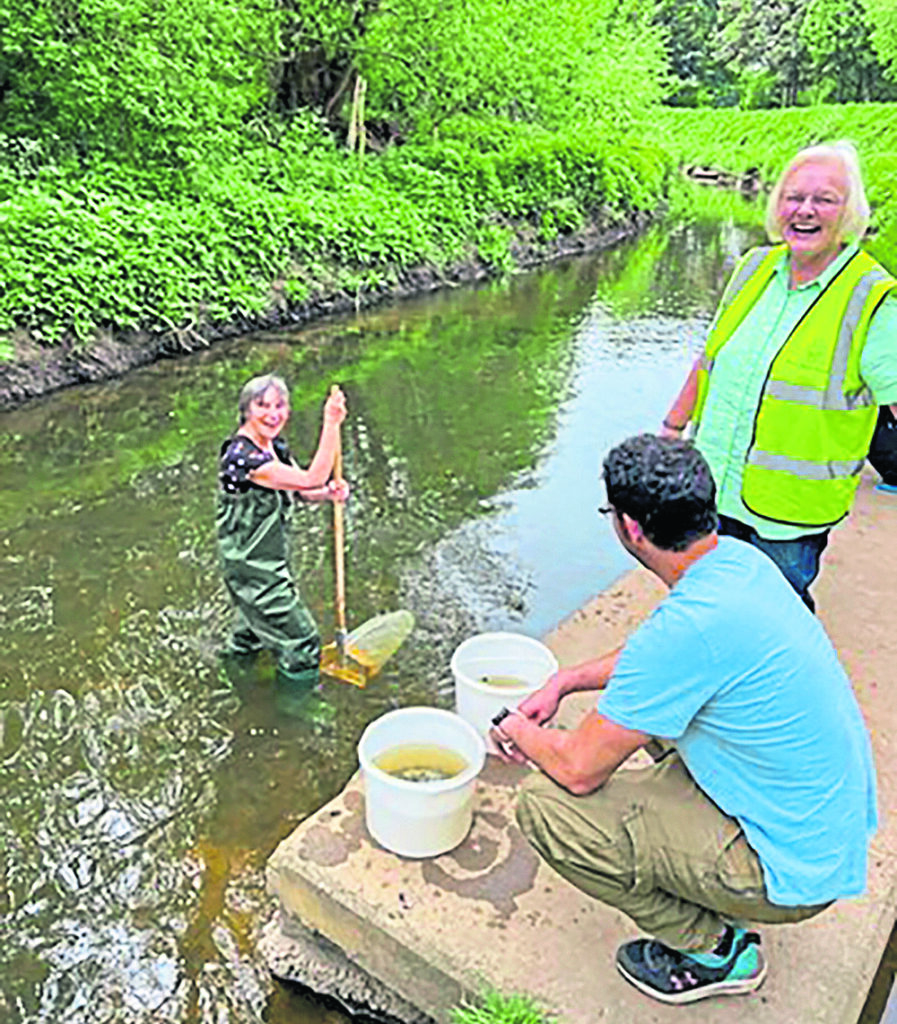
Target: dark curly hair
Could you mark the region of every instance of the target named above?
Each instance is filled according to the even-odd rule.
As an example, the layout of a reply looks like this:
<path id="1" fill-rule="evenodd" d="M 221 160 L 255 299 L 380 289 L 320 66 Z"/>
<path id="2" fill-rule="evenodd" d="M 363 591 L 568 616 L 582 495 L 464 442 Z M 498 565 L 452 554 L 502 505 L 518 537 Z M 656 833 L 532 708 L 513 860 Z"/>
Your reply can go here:
<path id="1" fill-rule="evenodd" d="M 609 502 L 618 513 L 625 513 L 638 522 L 647 538 L 660 548 L 679 552 L 718 527 L 715 499 L 716 488 L 708 463 L 690 441 L 664 439 L 650 434 L 642 434 L 628 439 L 611 450 L 604 460 L 603 476 Z"/>

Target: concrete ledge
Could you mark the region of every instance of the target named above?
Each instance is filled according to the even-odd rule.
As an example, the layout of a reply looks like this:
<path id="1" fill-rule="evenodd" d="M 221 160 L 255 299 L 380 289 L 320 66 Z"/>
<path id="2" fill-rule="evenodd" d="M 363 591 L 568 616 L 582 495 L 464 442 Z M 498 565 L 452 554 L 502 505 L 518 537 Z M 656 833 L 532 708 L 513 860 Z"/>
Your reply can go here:
<path id="1" fill-rule="evenodd" d="M 278 912 L 262 929 L 259 945 L 263 957 L 273 974 L 282 979 L 299 983 L 318 994 L 334 999 L 351 1015 L 361 1015 L 379 1020 L 399 1021 L 403 1024 L 434 1024 L 433 1019 L 422 1013 L 352 961 L 335 943 Z"/>
<path id="2" fill-rule="evenodd" d="M 463 844 L 447 855 L 424 861 L 405 860 L 383 850 L 366 834 L 362 793 L 357 776 L 337 798 L 301 825 L 278 847 L 268 864 L 268 887 L 278 897 L 283 921 L 315 930 L 337 945 L 350 961 L 394 992 L 418 1013 L 446 1022 L 452 1005 L 486 987 L 529 994 L 566 1024 L 649 1024 L 700 1020 L 704 1024 L 855 1024 L 897 912 L 897 829 L 890 813 L 897 795 L 897 762 L 893 756 L 897 728 L 897 501 L 873 491 L 867 479 L 850 522 L 834 533 L 817 592 L 822 618 L 849 672 L 872 734 L 879 774 L 881 827 L 871 851 L 868 894 L 861 899 L 841 902 L 807 923 L 762 929 L 771 970 L 764 988 L 748 997 L 710 999 L 690 1007 L 667 1007 L 642 996 L 619 977 L 612 962 L 615 948 L 637 933 L 627 918 L 585 897 L 544 866 L 528 846 L 513 821 L 514 791 L 520 772 L 490 759 L 479 781 L 473 829 Z M 547 637 L 562 664 L 574 663 L 619 643 L 660 598 L 663 588 L 639 570 L 619 582 Z M 565 703 L 563 719 L 576 720 L 583 700 Z"/>

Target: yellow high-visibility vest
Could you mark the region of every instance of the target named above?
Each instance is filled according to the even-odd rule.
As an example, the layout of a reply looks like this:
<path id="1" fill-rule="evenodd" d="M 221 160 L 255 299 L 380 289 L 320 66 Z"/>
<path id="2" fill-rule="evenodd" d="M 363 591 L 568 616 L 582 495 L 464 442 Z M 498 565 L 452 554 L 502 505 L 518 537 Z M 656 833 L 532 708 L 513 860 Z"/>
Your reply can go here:
<path id="1" fill-rule="evenodd" d="M 752 440 L 746 456 L 741 495 L 744 506 L 757 516 L 785 524 L 813 527 L 834 525 L 849 512 L 875 427 L 877 410 L 872 394 L 860 376 L 860 358 L 872 315 L 897 282 L 870 255 L 858 250 L 822 290 L 773 358 L 755 415 Z M 712 378 L 713 360 L 752 309 L 769 282 L 786 246 L 751 249 L 737 266 L 715 316 L 699 366 L 697 398 L 693 418 L 698 423 Z"/>

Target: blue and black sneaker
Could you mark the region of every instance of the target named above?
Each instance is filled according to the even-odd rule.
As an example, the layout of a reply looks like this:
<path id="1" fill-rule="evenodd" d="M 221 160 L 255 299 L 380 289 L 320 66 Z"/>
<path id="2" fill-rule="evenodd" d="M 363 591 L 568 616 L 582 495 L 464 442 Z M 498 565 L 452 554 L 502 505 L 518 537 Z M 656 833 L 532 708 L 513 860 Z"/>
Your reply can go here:
<path id="1" fill-rule="evenodd" d="M 641 939 L 629 942 L 617 949 L 616 964 L 623 977 L 646 994 L 658 1000 L 673 1004 L 684 1004 L 712 996 L 747 994 L 759 988 L 766 976 L 767 967 L 760 945 L 760 935 L 727 924 L 726 931 L 715 949 L 709 953 L 698 953 L 673 949 L 655 940 Z"/>

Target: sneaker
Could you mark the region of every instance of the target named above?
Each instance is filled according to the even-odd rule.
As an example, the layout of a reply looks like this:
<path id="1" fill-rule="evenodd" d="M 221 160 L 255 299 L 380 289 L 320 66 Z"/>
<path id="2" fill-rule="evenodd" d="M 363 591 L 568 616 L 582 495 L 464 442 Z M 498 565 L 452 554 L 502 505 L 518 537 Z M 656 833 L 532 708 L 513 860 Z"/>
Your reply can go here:
<path id="1" fill-rule="evenodd" d="M 760 945 L 760 935 L 727 925 L 727 932 L 720 944 L 727 946 L 727 955 L 709 954 L 694 954 L 670 948 L 656 940 L 640 939 L 625 944 L 618 949 L 616 959 L 618 969 L 625 979 L 646 994 L 665 1003 L 684 1004 L 712 996 L 746 994 L 759 988 L 766 976 L 767 967 Z"/>

